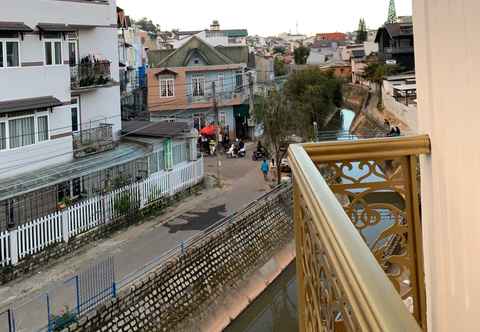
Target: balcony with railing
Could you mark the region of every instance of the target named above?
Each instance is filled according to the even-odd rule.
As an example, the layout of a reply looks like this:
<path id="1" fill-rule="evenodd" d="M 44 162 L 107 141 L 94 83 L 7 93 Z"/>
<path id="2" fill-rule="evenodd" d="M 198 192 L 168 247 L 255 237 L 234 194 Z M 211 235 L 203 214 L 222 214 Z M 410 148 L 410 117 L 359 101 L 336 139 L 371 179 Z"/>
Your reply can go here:
<path id="1" fill-rule="evenodd" d="M 95 128 L 86 129 L 73 133 L 73 140 L 74 158 L 79 158 L 98 153 L 110 150 L 114 148 L 113 131 L 112 132 L 113 124 L 101 124 Z"/>
<path id="2" fill-rule="evenodd" d="M 79 64 L 73 65 L 70 66 L 71 80 L 71 86 L 72 90 L 88 90 L 100 87 L 108 86 L 113 83 L 111 75 L 110 66 L 110 61 L 106 60 L 98 60 L 94 61 L 83 61 Z"/>
<path id="3" fill-rule="evenodd" d="M 419 197 L 417 186 L 417 156 L 431 152 L 428 136 L 413 136 L 411 137 L 379 138 L 351 141 L 341 141 L 289 146 L 289 158 L 294 180 L 294 210 L 297 262 L 297 275 L 299 298 L 299 319 L 301 331 L 419 331 L 426 328 L 426 309 Z"/>
<path id="4" fill-rule="evenodd" d="M 410 46 L 400 47 L 396 46 L 398 47 L 385 47 L 384 49 L 384 53 L 389 54 L 407 54 L 414 53 L 414 47 Z"/>

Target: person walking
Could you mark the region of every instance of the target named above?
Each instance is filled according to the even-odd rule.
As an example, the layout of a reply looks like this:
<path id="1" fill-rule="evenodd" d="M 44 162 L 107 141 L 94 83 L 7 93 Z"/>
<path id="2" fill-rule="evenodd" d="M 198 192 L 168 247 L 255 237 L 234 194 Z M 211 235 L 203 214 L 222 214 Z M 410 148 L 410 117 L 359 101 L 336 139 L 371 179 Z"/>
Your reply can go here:
<path id="1" fill-rule="evenodd" d="M 262 172 L 264 176 L 264 180 L 267 181 L 268 181 L 269 165 L 268 161 L 265 159 L 264 159 L 260 167 Z"/>

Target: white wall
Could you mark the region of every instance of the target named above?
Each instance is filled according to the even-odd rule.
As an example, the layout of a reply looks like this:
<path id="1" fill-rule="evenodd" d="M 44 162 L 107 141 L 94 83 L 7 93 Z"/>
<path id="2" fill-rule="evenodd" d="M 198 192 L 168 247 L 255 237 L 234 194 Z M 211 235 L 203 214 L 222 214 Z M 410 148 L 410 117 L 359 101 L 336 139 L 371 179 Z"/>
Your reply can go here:
<path id="1" fill-rule="evenodd" d="M 478 127 L 480 118 L 478 92 L 480 85 L 480 68 L 477 64 L 480 57 L 480 43 L 478 39 L 480 0 L 453 1 L 449 0 L 415 0 L 413 10 L 415 45 L 415 57 L 418 94 L 418 116 L 420 132 L 429 134 L 432 148 L 431 156 L 421 158 L 422 172 L 422 223 L 423 231 L 429 331 L 479 331 L 478 318 L 480 314 L 480 267 L 477 256 L 480 251 L 480 211 L 478 207 L 480 200 L 477 177 L 480 169 L 480 149 Z"/>
<path id="2" fill-rule="evenodd" d="M 118 53 L 118 44 L 116 22 L 116 1 L 112 0 L 106 5 L 79 1 L 57 0 L 0 0 L 0 21 L 15 22 L 23 22 L 35 30 L 38 23 L 57 23 L 95 26 L 79 30 L 79 50 L 80 56 L 92 54 L 103 57 L 111 61 L 111 73 L 114 80 L 119 82 Z M 44 60 L 44 43 L 37 34 L 26 34 L 20 44 L 20 63 L 35 65 L 18 68 L 0 68 L 0 101 L 47 96 L 52 96 L 63 102 L 69 102 L 71 97 L 69 65 L 45 66 L 41 64 Z M 0 177 L 6 177 L 72 159 L 72 137 L 68 136 L 13 150 L 0 151 L 0 166 L 23 164 L 12 171 L 0 173 Z M 82 110 L 86 114 L 82 121 L 86 121 L 115 116 L 109 122 L 114 124 L 114 133 L 118 132 L 121 126 L 120 111 L 120 93 L 118 85 L 108 88 L 101 88 L 81 96 Z M 53 113 L 49 113 L 51 136 L 71 132 L 71 118 L 70 105 L 54 108 Z M 68 60 L 68 43 L 62 39 L 63 61 Z"/>
<path id="3" fill-rule="evenodd" d="M 118 139 L 119 133 L 121 129 L 120 97 L 119 86 L 112 86 L 114 87 L 100 88 L 90 92 L 82 94 L 80 97 L 82 122 L 84 124 L 88 124 L 92 122 L 92 128 L 98 127 L 98 124 L 106 122 L 114 125 L 113 129 L 114 139 Z M 88 130 L 88 126 L 83 128 Z"/>
<path id="4" fill-rule="evenodd" d="M 79 1 L 45 0 L 14 0 L 0 0 L 0 21 L 19 22 L 23 22 L 33 28 L 39 23 L 60 23 L 71 24 L 94 25 L 103 25 L 107 26 L 116 24 L 116 0 L 111 0 L 108 5 L 97 3 L 87 3 Z"/>

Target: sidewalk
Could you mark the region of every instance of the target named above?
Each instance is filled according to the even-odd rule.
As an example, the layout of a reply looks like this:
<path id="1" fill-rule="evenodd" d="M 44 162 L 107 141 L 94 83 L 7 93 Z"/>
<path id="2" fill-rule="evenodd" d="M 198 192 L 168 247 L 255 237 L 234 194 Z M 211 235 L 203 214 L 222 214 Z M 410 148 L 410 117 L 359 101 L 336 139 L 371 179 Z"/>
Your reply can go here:
<path id="1" fill-rule="evenodd" d="M 188 198 L 183 202 L 167 210 L 165 214 L 116 234 L 109 239 L 93 243 L 73 257 L 66 258 L 54 265 L 26 279 L 17 281 L 0 288 L 0 309 L 12 303 L 15 310 L 17 331 L 33 331 L 46 324 L 46 303 L 39 298 L 51 289 L 65 288 L 64 281 L 96 262 L 110 256 L 114 257 L 116 268 L 116 281 L 120 280 L 127 275 L 139 269 L 156 257 L 180 244 L 180 242 L 191 237 L 225 216 L 239 209 L 265 192 L 268 187 L 263 180 L 259 170 L 259 164 L 247 158 L 243 159 L 222 159 L 221 175 L 224 185 L 222 189 L 215 188 L 203 191 L 200 195 Z M 205 173 L 216 175 L 217 171 L 216 163 L 217 158 L 205 157 Z M 71 294 L 59 294 L 54 301 L 69 302 Z M 36 300 L 17 308 L 31 299 Z"/>

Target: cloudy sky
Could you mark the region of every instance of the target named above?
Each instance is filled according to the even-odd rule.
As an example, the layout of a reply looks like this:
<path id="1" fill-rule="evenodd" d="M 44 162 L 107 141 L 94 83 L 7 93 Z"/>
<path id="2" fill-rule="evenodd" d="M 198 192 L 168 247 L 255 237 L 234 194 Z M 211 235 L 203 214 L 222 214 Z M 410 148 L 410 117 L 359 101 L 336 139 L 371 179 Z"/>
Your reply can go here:
<path id="1" fill-rule="evenodd" d="M 172 1 L 154 0 L 117 0 L 117 4 L 125 10 L 127 14 L 136 19 L 146 16 L 161 26 L 161 30 L 170 30 L 176 28 L 183 30 L 195 30 L 207 28 L 213 19 L 219 20 L 222 28 L 247 28 L 250 34 L 269 35 L 276 35 L 282 32 L 296 32 L 297 21 L 300 33 L 313 34 L 318 32 L 351 31 L 356 29 L 360 17 L 364 17 L 369 28 L 377 28 L 386 20 L 388 9 L 388 0 L 245 0 L 209 0 L 205 1 L 181 0 Z M 412 15 L 412 0 L 396 0 L 397 15 Z"/>

